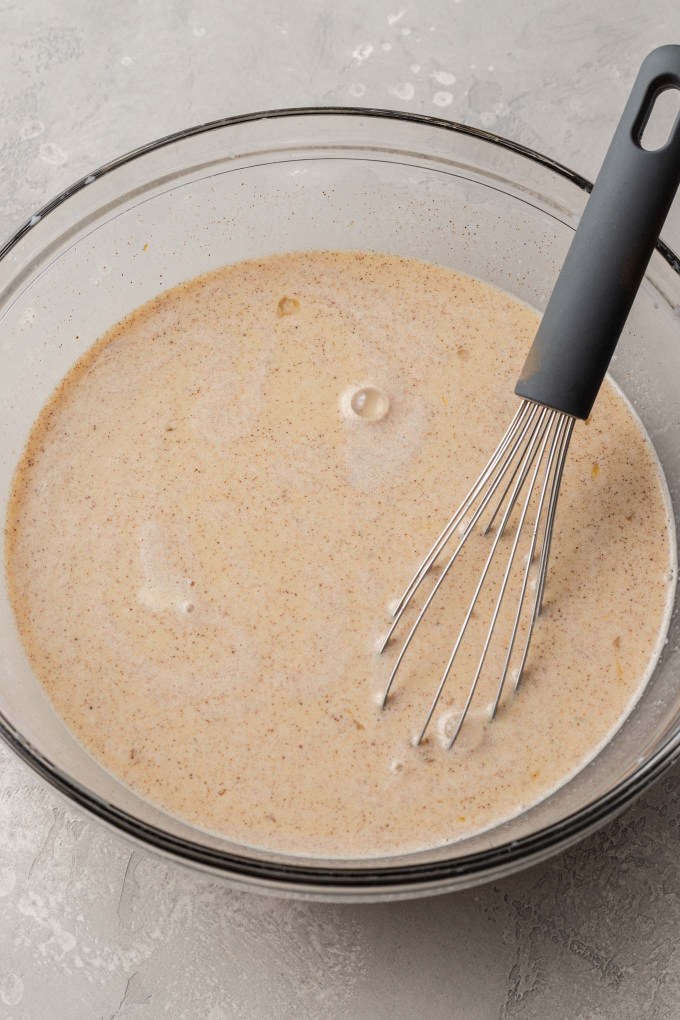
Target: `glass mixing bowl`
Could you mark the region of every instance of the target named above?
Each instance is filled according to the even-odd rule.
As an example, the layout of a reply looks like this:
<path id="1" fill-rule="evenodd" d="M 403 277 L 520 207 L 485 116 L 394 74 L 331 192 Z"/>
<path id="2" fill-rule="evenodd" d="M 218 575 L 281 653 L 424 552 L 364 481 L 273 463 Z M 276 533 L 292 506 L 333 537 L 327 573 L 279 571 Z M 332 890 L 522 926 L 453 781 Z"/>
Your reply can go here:
<path id="1" fill-rule="evenodd" d="M 110 163 L 73 185 L 30 219 L 0 251 L 0 488 L 6 505 L 13 472 L 31 426 L 47 397 L 75 360 L 113 323 L 162 290 L 220 265 L 272 253 L 315 248 L 378 250 L 451 266 L 503 288 L 538 309 L 544 308 L 590 190 L 588 182 L 551 160 L 495 136 L 442 120 L 374 110 L 317 108 L 266 113 L 215 122 L 158 140 Z M 680 747 L 680 634 L 677 593 L 668 639 L 650 682 L 629 718 L 602 752 L 566 785 L 528 811 L 482 834 L 436 849 L 382 859 L 306 859 L 250 849 L 193 827 L 141 798 L 104 769 L 78 744 L 52 708 L 23 654 L 4 585 L 0 597 L 0 730 L 5 740 L 35 771 L 69 799 L 142 846 L 246 888 L 305 897 L 354 900 L 408 897 L 465 887 L 517 870 L 563 849 L 622 809 L 677 758 Z M 610 369 L 643 421 L 663 465 L 677 519 L 680 502 L 680 261 L 660 243 Z"/>

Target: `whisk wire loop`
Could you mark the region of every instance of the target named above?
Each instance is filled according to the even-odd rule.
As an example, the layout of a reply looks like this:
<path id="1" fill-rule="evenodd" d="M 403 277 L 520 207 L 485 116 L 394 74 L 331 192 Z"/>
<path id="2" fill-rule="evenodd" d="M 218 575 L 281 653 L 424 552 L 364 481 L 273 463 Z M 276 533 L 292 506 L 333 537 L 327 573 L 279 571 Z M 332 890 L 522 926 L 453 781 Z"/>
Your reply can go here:
<path id="1" fill-rule="evenodd" d="M 537 502 L 519 594 L 506 654 L 490 712 L 491 720 L 495 717 L 506 683 L 521 624 L 532 567 L 539 549 L 534 598 L 528 621 L 525 643 L 514 681 L 513 692 L 517 690 L 526 662 L 534 628 L 542 606 L 554 522 L 563 470 L 575 421 L 572 417 L 529 400 L 524 399 L 496 450 L 463 501 L 433 544 L 405 590 L 394 611 L 392 623 L 379 651 L 384 651 L 411 601 L 456 530 L 462 531 L 459 541 L 435 582 L 407 635 L 391 671 L 382 700 L 384 708 L 404 658 L 429 608 L 474 529 L 503 483 L 502 493 L 482 534 L 487 535 L 500 514 L 501 520 L 494 534 L 490 549 L 453 647 L 415 744 L 422 743 L 438 705 L 514 509 L 522 497 L 517 525 L 476 669 L 452 735 L 447 742 L 448 749 L 455 744 L 474 699 L 496 628 L 532 503 Z"/>
<path id="2" fill-rule="evenodd" d="M 508 460 L 490 486 L 489 490 L 466 526 L 455 550 L 446 564 L 410 630 L 393 668 L 382 699 L 382 707 L 384 707 L 400 665 L 417 630 L 430 605 L 450 571 L 466 541 L 498 487 L 515 453 L 520 447 L 525 435 L 529 432 L 539 412 L 538 404 L 533 406 L 521 428 Z M 384 652 L 413 596 L 437 557 L 452 536 L 456 526 L 460 524 L 464 515 L 459 508 L 433 547 L 440 545 L 437 554 L 433 558 L 430 552 L 410 583 L 409 588 L 417 581 L 410 594 L 406 591 L 402 597 L 390 628 L 378 652 Z M 467 510 L 474 500 L 468 502 L 469 495 L 461 506 L 467 505 Z M 455 520 L 455 526 L 450 527 Z"/>
<path id="3" fill-rule="evenodd" d="M 559 455 L 569 423 L 558 416 L 555 428 L 555 442 L 553 442 L 548 453 L 547 466 L 541 487 L 538 505 L 525 565 L 516 613 L 501 674 L 499 680 L 496 696 L 491 709 L 490 718 L 495 717 L 503 692 L 521 620 L 532 565 L 534 560 L 538 536 L 549 486 L 552 476 L 554 490 L 557 475 L 552 473 L 555 460 Z M 522 521 L 518 529 L 515 541 L 517 543 L 521 531 Z M 539 564 L 539 573 L 543 560 L 543 548 Z M 533 610 L 530 626 L 533 626 L 534 612 Z M 529 496 L 525 505 L 525 513 L 528 506 Z M 516 690 L 520 673 L 514 688 Z"/>
<path id="4" fill-rule="evenodd" d="M 522 533 L 522 529 L 528 512 L 537 478 L 544 456 L 556 413 L 551 411 L 543 428 L 540 441 L 540 448 L 536 457 L 534 466 L 505 570 L 488 629 L 482 651 L 463 710 L 448 744 L 449 749 L 453 746 L 465 721 L 481 675 L 507 588 Z M 489 567 L 494 555 L 496 547 L 502 536 L 503 530 L 512 509 L 509 505 L 504 515 L 503 522 L 497 533 L 488 561 Z M 525 571 L 525 577 L 527 577 L 531 560 L 531 550 Z M 518 483 L 521 492 L 522 485 Z"/>

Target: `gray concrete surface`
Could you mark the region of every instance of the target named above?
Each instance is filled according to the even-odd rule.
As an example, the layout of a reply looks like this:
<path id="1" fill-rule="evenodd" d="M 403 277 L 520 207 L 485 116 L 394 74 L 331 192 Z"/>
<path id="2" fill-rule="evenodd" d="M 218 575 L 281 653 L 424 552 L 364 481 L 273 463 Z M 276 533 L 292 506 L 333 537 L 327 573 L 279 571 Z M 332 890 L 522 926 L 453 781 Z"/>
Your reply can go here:
<path id="1" fill-rule="evenodd" d="M 553 862 L 492 886 L 431 900 L 386 906 L 330 906 L 280 902 L 235 893 L 147 857 L 56 799 L 6 749 L 0 747 L 0 1019 L 5 1020 L 189 1020 L 343 1018 L 362 1020 L 417 1017 L 459 1020 L 672 1020 L 680 1016 L 680 768 L 676 770 L 623 817 Z M 0 231 L 2 235 L 61 187 L 116 154 L 166 132 L 219 116 L 274 106 L 326 103 L 385 106 L 437 114 L 497 130 L 594 176 L 640 59 L 651 46 L 680 39 L 680 6 L 673 0 L 388 0 L 113 0 L 1 0 L 0 5 Z M 680 248 L 680 214 L 677 203 L 665 234 Z"/>

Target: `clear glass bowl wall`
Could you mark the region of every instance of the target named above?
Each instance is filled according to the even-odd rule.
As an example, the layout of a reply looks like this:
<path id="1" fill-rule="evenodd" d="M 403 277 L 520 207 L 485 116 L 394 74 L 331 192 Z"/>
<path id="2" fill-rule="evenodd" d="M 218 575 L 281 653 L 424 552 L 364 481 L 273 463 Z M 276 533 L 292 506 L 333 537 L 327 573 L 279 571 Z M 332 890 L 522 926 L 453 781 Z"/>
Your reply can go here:
<path id="1" fill-rule="evenodd" d="M 538 155 L 494 137 L 442 121 L 377 112 L 317 109 L 228 120 L 156 142 L 107 165 L 55 199 L 17 233 L 0 255 L 0 491 L 6 505 L 13 472 L 31 426 L 49 394 L 77 358 L 112 324 L 160 291 L 220 265 L 279 252 L 315 248 L 368 249 L 418 258 L 465 271 L 543 310 L 587 198 L 588 182 Z M 519 817 L 475 837 L 436 850 L 379 860 L 323 861 L 273 855 L 239 846 L 182 822 L 136 795 L 85 753 L 53 711 L 22 652 L 3 581 L 0 597 L 0 732 L 29 765 L 66 796 L 134 840 L 176 860 L 224 877 L 234 884 L 282 894 L 324 898 L 381 899 L 419 895 L 471 885 L 525 866 L 566 846 L 622 808 L 676 758 L 680 742 L 680 630 L 676 600 L 668 640 L 648 688 L 627 722 L 598 757 L 562 789 Z M 634 404 L 662 461 L 676 515 L 680 506 L 680 263 L 663 245 L 656 252 L 612 366 L 612 374 Z"/>

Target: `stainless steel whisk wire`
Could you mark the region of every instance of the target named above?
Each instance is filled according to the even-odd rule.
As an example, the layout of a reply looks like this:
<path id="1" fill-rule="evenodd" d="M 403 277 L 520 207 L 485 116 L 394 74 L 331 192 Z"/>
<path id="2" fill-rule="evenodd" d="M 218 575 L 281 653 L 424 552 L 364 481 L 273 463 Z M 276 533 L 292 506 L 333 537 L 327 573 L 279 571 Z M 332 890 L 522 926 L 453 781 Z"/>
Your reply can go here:
<path id="1" fill-rule="evenodd" d="M 538 491 L 538 503 L 509 644 L 490 715 L 495 716 L 501 699 L 516 642 L 542 523 L 543 531 L 534 598 L 524 647 L 516 673 L 513 691 L 517 690 L 525 667 L 534 627 L 542 606 L 550 547 L 562 473 L 575 420 L 570 416 L 524 399 L 493 455 L 463 501 L 436 540 L 411 580 L 394 611 L 392 624 L 379 650 L 384 652 L 404 613 L 434 564 L 458 529 L 463 529 L 459 542 L 437 579 L 410 629 L 393 667 L 382 700 L 384 707 L 404 657 L 426 613 L 478 522 L 504 480 L 506 484 L 483 534 L 487 535 L 502 509 L 503 513 L 483 569 L 429 710 L 415 743 L 421 744 L 442 695 L 500 542 L 529 476 L 530 480 L 480 658 L 463 708 L 447 747 L 451 748 L 456 741 L 474 698 L 492 640 L 533 496 Z M 464 519 L 478 501 L 478 505 L 467 523 Z M 541 465 L 545 465 L 541 484 L 537 486 Z"/>

